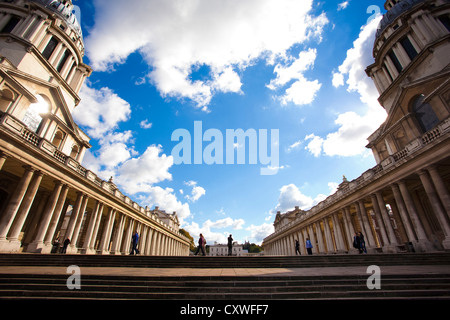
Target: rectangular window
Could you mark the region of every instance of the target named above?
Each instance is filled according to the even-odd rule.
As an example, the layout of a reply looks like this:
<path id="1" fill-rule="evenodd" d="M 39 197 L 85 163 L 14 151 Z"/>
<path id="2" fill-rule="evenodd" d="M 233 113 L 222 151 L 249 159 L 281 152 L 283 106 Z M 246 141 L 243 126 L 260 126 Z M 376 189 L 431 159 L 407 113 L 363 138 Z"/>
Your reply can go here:
<path id="1" fill-rule="evenodd" d="M 400 62 L 393 51 L 391 49 L 388 53 L 388 55 L 392 61 L 394 65 L 398 72 L 400 74 L 403 69 L 403 68 Z"/>
<path id="2" fill-rule="evenodd" d="M 405 50 L 410 59 L 413 60 L 418 54 L 416 50 L 407 36 L 406 36 L 399 40 L 402 46 Z"/>
<path id="3" fill-rule="evenodd" d="M 42 53 L 43 56 L 48 60 L 51 56 L 55 49 L 58 43 L 58 40 L 54 37 L 52 37 L 46 47 Z"/>
<path id="4" fill-rule="evenodd" d="M 63 67 L 70 55 L 70 51 L 69 50 L 65 50 L 65 51 L 62 58 L 61 59 L 57 66 L 57 71 L 60 72 L 61 72 L 61 71 Z"/>
<path id="5" fill-rule="evenodd" d="M 19 22 L 20 20 L 20 18 L 16 16 L 11 16 L 10 20 L 8 22 L 1 31 L 1 33 L 11 33 Z"/>
<path id="6" fill-rule="evenodd" d="M 447 15 L 443 15 L 438 17 L 439 21 L 444 25 L 449 32 L 450 32 L 450 17 Z"/>

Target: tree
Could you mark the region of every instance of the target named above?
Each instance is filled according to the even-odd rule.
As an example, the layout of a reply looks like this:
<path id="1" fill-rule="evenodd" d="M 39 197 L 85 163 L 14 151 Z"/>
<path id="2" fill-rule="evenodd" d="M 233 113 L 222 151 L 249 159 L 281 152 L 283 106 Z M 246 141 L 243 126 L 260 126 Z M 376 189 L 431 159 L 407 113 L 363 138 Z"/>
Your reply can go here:
<path id="1" fill-rule="evenodd" d="M 193 237 L 189 234 L 189 232 L 183 229 L 179 229 L 179 232 L 185 236 L 190 240 L 190 251 L 195 252 L 196 248 Z"/>

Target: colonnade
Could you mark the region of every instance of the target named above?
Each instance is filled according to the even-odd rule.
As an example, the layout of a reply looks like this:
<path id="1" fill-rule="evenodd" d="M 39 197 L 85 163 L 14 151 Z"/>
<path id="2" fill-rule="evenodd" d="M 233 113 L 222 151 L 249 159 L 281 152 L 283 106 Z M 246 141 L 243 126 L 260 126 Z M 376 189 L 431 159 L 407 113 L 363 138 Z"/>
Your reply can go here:
<path id="1" fill-rule="evenodd" d="M 431 165 L 417 171 L 404 178 L 390 183 L 369 193 L 363 193 L 369 190 L 369 186 L 353 192 L 329 206 L 320 210 L 314 208 L 307 212 L 299 212 L 295 220 L 276 229 L 274 234 L 264 240 L 265 255 L 295 255 L 295 240 L 299 240 L 301 253 L 306 254 L 305 242 L 308 237 L 313 245 L 313 254 L 357 253 L 353 246 L 353 238 L 356 232 L 360 232 L 364 235 L 367 252 L 396 252 L 410 250 L 421 252 L 450 249 L 450 194 L 440 171 L 438 165 Z"/>
<path id="2" fill-rule="evenodd" d="M 189 255 L 189 240 L 179 233 L 178 230 L 165 224 L 150 210 L 142 212 L 133 208 L 127 208 L 120 200 L 112 201 L 92 188 L 82 191 L 64 181 L 57 179 L 51 175 L 28 165 L 22 165 L 19 181 L 13 187 L 3 188 L 11 191 L 9 195 L 2 191 L 0 207 L 0 252 L 17 252 L 21 251 L 47 253 L 51 252 L 55 240 L 59 239 L 61 244 L 68 238 L 71 242 L 66 253 L 107 254 L 129 254 L 131 247 L 131 237 L 136 230 L 140 236 L 138 246 L 141 255 Z M 9 161 L 9 169 L 19 167 L 17 160 L 0 151 L 0 174 L 5 161 Z M 7 173 L 3 177 L 11 174 Z"/>

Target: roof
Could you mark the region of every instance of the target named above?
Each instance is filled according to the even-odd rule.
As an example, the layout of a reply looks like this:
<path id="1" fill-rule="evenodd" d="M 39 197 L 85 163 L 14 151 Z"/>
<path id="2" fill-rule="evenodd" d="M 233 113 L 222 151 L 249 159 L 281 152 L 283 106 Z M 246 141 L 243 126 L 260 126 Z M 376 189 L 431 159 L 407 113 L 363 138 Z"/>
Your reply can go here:
<path id="1" fill-rule="evenodd" d="M 417 5 L 427 1 L 428 0 L 401 0 L 385 13 L 381 21 L 380 21 L 376 35 L 376 38 L 379 38 L 383 31 L 394 21 L 404 13 L 408 11 Z"/>
<path id="2" fill-rule="evenodd" d="M 46 0 L 29 0 L 36 3 L 37 3 L 54 12 L 55 13 L 66 22 L 68 26 L 72 28 L 81 38 L 82 32 L 81 26 L 77 18 L 71 1 Z"/>

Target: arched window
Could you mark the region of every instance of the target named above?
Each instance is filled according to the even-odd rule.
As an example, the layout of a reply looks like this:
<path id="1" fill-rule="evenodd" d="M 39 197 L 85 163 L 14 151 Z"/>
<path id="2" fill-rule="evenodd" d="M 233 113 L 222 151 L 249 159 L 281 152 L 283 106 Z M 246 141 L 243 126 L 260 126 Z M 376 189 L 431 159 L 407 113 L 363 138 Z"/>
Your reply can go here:
<path id="1" fill-rule="evenodd" d="M 424 102 L 425 98 L 426 97 L 422 94 L 416 98 L 413 103 L 413 111 L 421 129 L 423 133 L 429 131 L 435 127 L 439 122 L 439 120 L 436 115 L 430 104 Z"/>
<path id="2" fill-rule="evenodd" d="M 64 140 L 65 134 L 61 130 L 57 130 L 53 138 L 52 143 L 56 148 L 58 148 L 60 147 L 63 140 Z"/>
<path id="3" fill-rule="evenodd" d="M 74 145 L 72 148 L 71 152 L 70 157 L 76 160 L 78 160 L 78 155 L 80 151 L 80 149 L 78 145 Z"/>
<path id="4" fill-rule="evenodd" d="M 1 90 L 0 91 L 0 111 L 5 112 L 7 111 L 11 104 L 15 99 L 15 95 L 14 94 L 11 90 L 5 89 Z"/>
<path id="5" fill-rule="evenodd" d="M 23 123 L 27 125 L 31 131 L 37 132 L 40 124 L 41 124 L 44 115 L 50 111 L 50 107 L 48 102 L 41 96 L 37 94 L 37 102 L 30 105 L 23 119 L 22 118 Z"/>

